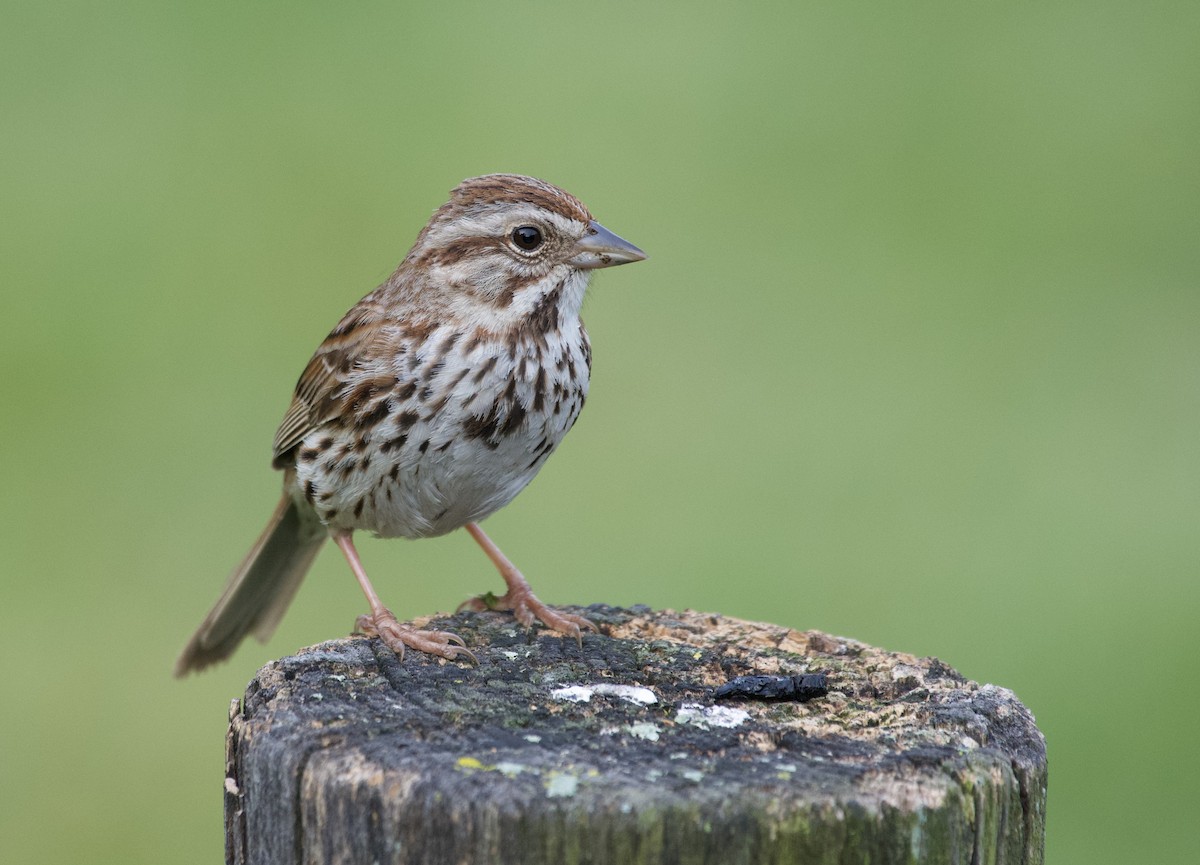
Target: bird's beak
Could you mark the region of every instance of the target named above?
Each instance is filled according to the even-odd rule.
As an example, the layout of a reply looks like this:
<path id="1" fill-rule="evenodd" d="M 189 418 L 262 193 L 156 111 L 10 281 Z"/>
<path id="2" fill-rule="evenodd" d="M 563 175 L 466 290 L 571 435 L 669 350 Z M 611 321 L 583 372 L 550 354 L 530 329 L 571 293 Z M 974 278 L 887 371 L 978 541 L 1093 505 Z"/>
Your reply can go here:
<path id="1" fill-rule="evenodd" d="M 648 257 L 642 250 L 608 230 L 596 221 L 591 221 L 586 235 L 577 242 L 570 264 L 579 269 L 591 269 L 609 267 L 644 260 Z"/>

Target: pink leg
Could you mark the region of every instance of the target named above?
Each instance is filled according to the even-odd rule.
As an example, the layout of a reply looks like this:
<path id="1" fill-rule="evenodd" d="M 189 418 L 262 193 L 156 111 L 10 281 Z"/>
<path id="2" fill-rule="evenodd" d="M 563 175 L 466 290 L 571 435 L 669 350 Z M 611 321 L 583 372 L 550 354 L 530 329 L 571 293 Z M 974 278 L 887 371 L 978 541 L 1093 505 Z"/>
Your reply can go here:
<path id="1" fill-rule="evenodd" d="M 467 523 L 465 528 L 485 552 L 499 571 L 506 583 L 508 590 L 503 596 L 497 597 L 490 594 L 465 601 L 458 609 L 471 609 L 479 611 L 492 609 L 511 610 L 522 624 L 530 628 L 536 619 L 556 631 L 572 636 L 581 642 L 581 629 L 596 631 L 596 626 L 586 618 L 573 614 L 556 612 L 536 598 L 525 578 L 476 523 Z"/>
<path id="2" fill-rule="evenodd" d="M 342 551 L 370 605 L 371 613 L 357 618 L 356 628 L 369 636 L 377 636 L 402 659 L 407 646 L 419 651 L 453 660 L 462 655 L 474 662 L 476 657 L 465 648 L 462 639 L 454 634 L 438 631 L 417 630 L 402 626 L 391 611 L 384 606 L 366 574 L 352 541 L 351 531 L 344 531 L 333 534 L 333 540 Z"/>

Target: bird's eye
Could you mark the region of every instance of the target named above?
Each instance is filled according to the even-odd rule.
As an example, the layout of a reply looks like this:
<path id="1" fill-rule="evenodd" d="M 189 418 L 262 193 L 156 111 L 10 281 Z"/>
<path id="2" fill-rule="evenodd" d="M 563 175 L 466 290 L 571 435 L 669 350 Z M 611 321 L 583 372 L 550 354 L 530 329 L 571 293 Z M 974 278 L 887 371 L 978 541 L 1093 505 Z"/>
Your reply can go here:
<path id="1" fill-rule="evenodd" d="M 511 236 L 512 242 L 520 249 L 527 251 L 533 251 L 541 245 L 543 241 L 543 236 L 541 230 L 534 226 L 520 226 L 513 230 Z"/>

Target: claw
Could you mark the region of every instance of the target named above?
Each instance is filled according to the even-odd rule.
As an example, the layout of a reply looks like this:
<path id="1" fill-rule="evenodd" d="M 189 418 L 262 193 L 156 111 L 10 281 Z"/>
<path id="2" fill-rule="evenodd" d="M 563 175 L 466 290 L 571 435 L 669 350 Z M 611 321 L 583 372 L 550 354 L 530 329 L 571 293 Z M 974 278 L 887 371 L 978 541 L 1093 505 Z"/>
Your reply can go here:
<path id="1" fill-rule="evenodd" d="M 457 611 L 468 609 L 479 612 L 494 611 L 510 611 L 525 628 L 532 628 L 538 621 L 555 631 L 574 638 L 582 647 L 582 634 L 584 630 L 599 633 L 596 625 L 584 617 L 554 610 L 542 602 L 528 589 L 513 589 L 501 596 L 488 592 L 480 596 L 470 598 L 458 606 Z"/>
<path id="2" fill-rule="evenodd" d="M 476 656 L 466 648 L 464 640 L 457 635 L 449 632 L 413 629 L 403 626 L 390 611 L 384 609 L 380 613 L 360 615 L 356 620 L 356 630 L 372 637 L 377 637 L 403 661 L 406 646 L 418 651 L 452 660 L 462 657 L 478 664 Z"/>

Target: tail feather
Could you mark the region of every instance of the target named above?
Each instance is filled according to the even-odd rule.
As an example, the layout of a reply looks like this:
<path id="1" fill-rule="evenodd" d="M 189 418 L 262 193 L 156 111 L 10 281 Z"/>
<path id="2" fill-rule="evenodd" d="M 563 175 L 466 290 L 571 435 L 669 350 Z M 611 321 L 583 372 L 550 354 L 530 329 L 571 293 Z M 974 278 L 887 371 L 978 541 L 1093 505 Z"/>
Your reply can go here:
<path id="1" fill-rule="evenodd" d="M 242 562 L 234 571 L 220 597 L 184 650 L 174 667 L 176 676 L 199 670 L 230 656 L 248 633 L 265 642 L 275 630 L 328 534 L 311 511 L 300 507 L 285 493 L 263 533 Z"/>

